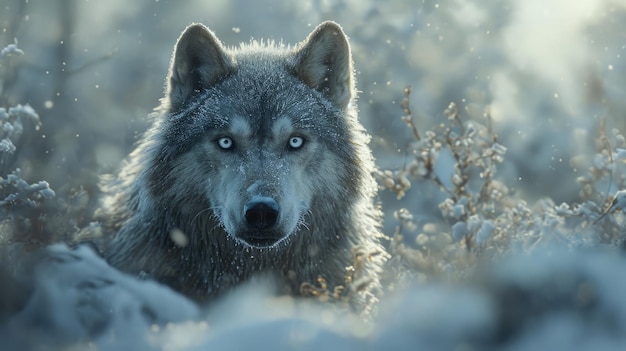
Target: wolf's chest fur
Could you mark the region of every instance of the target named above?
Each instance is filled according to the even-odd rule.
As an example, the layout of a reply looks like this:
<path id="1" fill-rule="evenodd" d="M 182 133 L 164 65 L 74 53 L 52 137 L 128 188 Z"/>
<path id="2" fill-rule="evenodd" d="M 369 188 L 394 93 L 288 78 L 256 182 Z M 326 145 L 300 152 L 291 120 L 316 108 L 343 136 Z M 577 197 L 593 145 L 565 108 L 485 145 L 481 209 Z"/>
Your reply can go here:
<path id="1" fill-rule="evenodd" d="M 320 275 L 332 286 L 345 284 L 345 269 L 353 264 L 354 249 L 383 252 L 379 242 L 379 213 L 371 202 L 376 188 L 371 176 L 373 162 L 367 144 L 368 139 L 356 117 L 353 70 L 349 44 L 341 28 L 336 23 L 326 22 L 318 26 L 300 45 L 288 49 L 254 44 L 227 50 L 207 27 L 197 24 L 187 28 L 177 42 L 167 80 L 166 94 L 154 115 L 154 125 L 146 132 L 117 175 L 102 185 L 105 194 L 99 215 L 106 233 L 102 249 L 109 262 L 125 271 L 146 274 L 198 300 L 210 298 L 257 274 L 267 274 L 296 295 L 302 283 L 315 282 Z M 376 289 L 384 254 L 367 259 L 360 273 Z"/>

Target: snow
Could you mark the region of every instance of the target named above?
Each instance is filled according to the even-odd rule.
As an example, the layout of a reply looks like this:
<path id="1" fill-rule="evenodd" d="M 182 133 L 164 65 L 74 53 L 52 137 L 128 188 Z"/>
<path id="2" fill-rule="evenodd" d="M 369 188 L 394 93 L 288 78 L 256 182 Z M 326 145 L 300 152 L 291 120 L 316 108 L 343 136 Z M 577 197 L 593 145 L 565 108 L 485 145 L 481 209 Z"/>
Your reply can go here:
<path id="1" fill-rule="evenodd" d="M 203 350 L 208 349 L 235 350 L 255 348 L 278 350 L 343 350 L 347 349 L 448 350 L 457 348 L 526 350 L 549 349 L 585 350 L 613 350 L 626 341 L 626 305 L 621 303 L 626 293 L 626 282 L 614 278 L 626 269 L 626 256 L 615 250 L 600 249 L 570 252 L 558 247 L 528 255 L 511 256 L 496 262 L 483 262 L 480 269 L 468 279 L 455 283 L 413 283 L 383 299 L 378 316 L 368 323 L 336 306 L 283 297 L 272 297 L 267 288 L 252 282 L 209 308 L 201 308 L 167 288 L 153 282 L 139 280 L 112 269 L 86 246 L 72 250 L 57 244 L 39 256 L 33 268 L 32 284 L 24 305 L 16 316 L 0 325 L 0 336 L 9 349 L 30 350 L 51 350 L 72 347 L 99 350 Z"/>
<path id="2" fill-rule="evenodd" d="M 17 44 L 10 44 L 0 50 L 0 57 L 11 56 L 11 55 L 15 56 L 19 56 L 25 54 L 22 50 L 17 47 Z"/>
<path id="3" fill-rule="evenodd" d="M 11 141 L 12 140 L 7 139 L 3 139 L 1 140 L 0 141 L 0 152 L 11 153 L 15 152 L 16 148 Z"/>
<path id="4" fill-rule="evenodd" d="M 42 347 L 62 346 L 67 343 L 75 343 L 93 338 L 90 342 L 99 349 L 118 349 L 123 346 L 131 348 L 140 347 L 147 349 L 146 336 L 154 325 L 165 325 L 171 322 L 179 322 L 191 320 L 199 316 L 199 308 L 193 303 L 166 287 L 150 281 L 142 281 L 119 272 L 108 265 L 93 252 L 89 247 L 83 246 L 73 250 L 61 244 L 50 247 L 35 257 L 36 261 L 32 270 L 27 273 L 31 290 L 25 303 L 18 313 L 2 326 L 0 333 L 2 339 L 10 341 L 15 349 L 27 350 Z"/>

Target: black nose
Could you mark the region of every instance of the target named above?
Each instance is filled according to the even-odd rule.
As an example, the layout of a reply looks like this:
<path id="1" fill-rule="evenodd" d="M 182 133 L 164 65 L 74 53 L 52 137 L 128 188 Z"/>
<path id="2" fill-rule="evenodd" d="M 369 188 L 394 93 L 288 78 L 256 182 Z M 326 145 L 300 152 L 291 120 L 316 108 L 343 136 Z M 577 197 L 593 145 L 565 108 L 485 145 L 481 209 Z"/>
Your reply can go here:
<path id="1" fill-rule="evenodd" d="M 278 217 L 280 208 L 277 202 L 271 198 L 262 198 L 262 199 L 251 201 L 244 206 L 245 219 L 248 226 L 260 230 L 268 229 L 274 226 Z"/>

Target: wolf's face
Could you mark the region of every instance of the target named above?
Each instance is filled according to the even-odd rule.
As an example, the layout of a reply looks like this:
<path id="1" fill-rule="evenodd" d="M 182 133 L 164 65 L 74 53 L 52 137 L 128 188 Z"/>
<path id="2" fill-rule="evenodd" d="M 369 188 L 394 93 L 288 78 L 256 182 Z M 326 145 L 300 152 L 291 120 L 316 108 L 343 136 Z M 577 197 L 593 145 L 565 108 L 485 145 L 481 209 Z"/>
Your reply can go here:
<path id="1" fill-rule="evenodd" d="M 252 247 L 271 247 L 295 235 L 305 235 L 311 224 L 308 213 L 341 216 L 333 211 L 333 204 L 347 196 L 348 182 L 358 182 L 359 170 L 350 168 L 356 158 L 348 129 L 353 93 L 352 63 L 348 43 L 341 29 L 335 23 L 325 23 L 317 27 L 302 44 L 293 49 L 280 49 L 255 45 L 237 50 L 225 50 L 212 32 L 202 25 L 191 25 L 179 39 L 170 71 L 165 102 L 170 115 L 160 130 L 165 141 L 156 161 L 160 166 L 152 176 L 153 191 L 166 199 L 170 206 L 176 206 L 181 218 L 196 220 L 207 217 L 214 219 L 199 222 L 211 224 L 215 222 L 232 238 Z"/>
<path id="2" fill-rule="evenodd" d="M 207 156 L 209 164 L 216 165 L 205 186 L 205 190 L 215 215 L 228 234 L 253 246 L 269 246 L 274 245 L 295 232 L 301 226 L 306 226 L 305 216 L 310 207 L 314 188 L 313 179 L 307 173 L 315 172 L 324 161 L 319 158 L 325 152 L 313 134 L 295 127 L 290 117 L 278 117 L 273 121 L 269 121 L 264 133 L 257 133 L 245 117 L 233 117 L 227 128 L 210 133 L 202 150 Z"/>

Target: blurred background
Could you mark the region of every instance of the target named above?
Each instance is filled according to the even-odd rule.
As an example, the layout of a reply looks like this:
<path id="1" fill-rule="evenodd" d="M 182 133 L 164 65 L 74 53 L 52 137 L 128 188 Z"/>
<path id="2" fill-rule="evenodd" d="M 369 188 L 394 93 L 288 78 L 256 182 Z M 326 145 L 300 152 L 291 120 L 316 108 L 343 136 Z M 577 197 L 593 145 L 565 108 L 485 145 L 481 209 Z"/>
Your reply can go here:
<path id="1" fill-rule="evenodd" d="M 17 42 L 24 54 L 2 69 L 0 107 L 29 103 L 40 115 L 41 129 L 28 128 L 17 145 L 18 152 L 2 164 L 3 175 L 20 166 L 24 178 L 31 182 L 45 179 L 56 192 L 93 205 L 99 174 L 114 172 L 150 121 L 146 118 L 163 94 L 165 76 L 175 40 L 188 24 L 198 21 L 209 26 L 228 47 L 259 38 L 294 44 L 300 41 L 322 20 L 339 21 L 351 40 L 358 80 L 360 117 L 371 135 L 378 166 L 384 169 L 400 168 L 407 161 L 406 148 L 413 136 L 402 120 L 400 102 L 408 85 L 412 87 L 410 103 L 418 128 L 425 130 L 446 120 L 443 112 L 451 101 L 458 105 L 462 118 L 485 122 L 485 113 L 490 115 L 500 143 L 508 148 L 506 159 L 497 176 L 529 203 L 548 195 L 557 203 L 577 201 L 579 187 L 574 180 L 588 165 L 577 156 L 592 154 L 601 125 L 626 130 L 626 0 L 547 0 L 481 1 L 477 0 L 403 1 L 322 0 L 301 2 L 234 0 L 191 1 L 55 0 L 44 1 L 0 0 L 0 47 Z M 388 191 L 379 195 L 386 213 L 403 206 L 423 216 L 438 216 L 437 194 L 414 185 L 400 202 Z M 386 227 L 392 226 L 388 214 Z"/>

